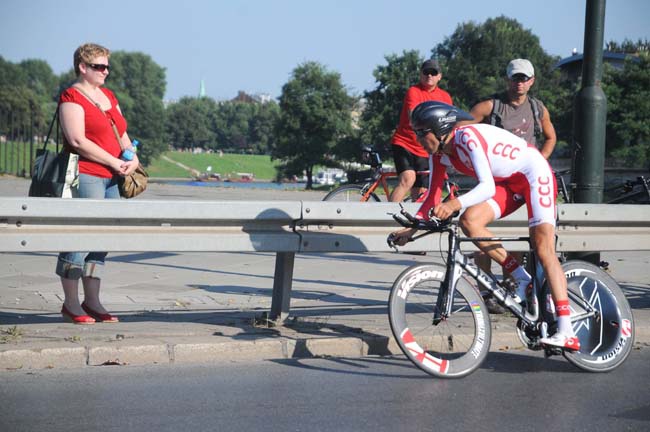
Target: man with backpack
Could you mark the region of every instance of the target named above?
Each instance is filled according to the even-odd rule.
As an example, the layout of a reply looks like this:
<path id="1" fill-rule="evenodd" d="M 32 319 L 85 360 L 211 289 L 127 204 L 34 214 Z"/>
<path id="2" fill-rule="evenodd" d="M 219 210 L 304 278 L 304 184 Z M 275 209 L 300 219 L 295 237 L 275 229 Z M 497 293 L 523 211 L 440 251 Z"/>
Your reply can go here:
<path id="1" fill-rule="evenodd" d="M 475 119 L 474 123 L 488 123 L 505 129 L 522 138 L 527 142 L 536 145 L 545 158 L 548 160 L 556 144 L 556 134 L 548 111 L 541 101 L 528 94 L 535 81 L 534 67 L 528 59 L 514 59 L 507 65 L 507 90 L 479 102 L 472 107 L 470 113 Z M 468 124 L 473 122 L 463 122 Z"/>
<path id="2" fill-rule="evenodd" d="M 477 103 L 471 109 L 470 113 L 475 121 L 467 121 L 462 124 L 486 123 L 505 129 L 537 147 L 547 161 L 552 153 L 556 143 L 556 134 L 547 109 L 541 101 L 528 94 L 535 81 L 535 75 L 532 63 L 526 59 L 515 59 L 510 61 L 506 68 L 507 82 L 507 88 L 505 92 L 496 94 Z M 490 271 L 491 259 L 482 253 L 475 256 L 476 263 L 485 271 Z M 486 304 L 490 313 L 505 313 L 504 309 L 491 299 L 486 299 Z M 521 262 L 521 254 L 513 254 Z"/>

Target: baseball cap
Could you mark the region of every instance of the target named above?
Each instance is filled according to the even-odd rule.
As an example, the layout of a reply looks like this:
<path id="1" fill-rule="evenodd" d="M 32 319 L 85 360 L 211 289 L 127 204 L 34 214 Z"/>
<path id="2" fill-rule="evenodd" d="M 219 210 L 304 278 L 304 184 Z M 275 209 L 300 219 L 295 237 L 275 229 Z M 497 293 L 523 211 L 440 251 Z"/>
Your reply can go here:
<path id="1" fill-rule="evenodd" d="M 525 59 L 515 59 L 510 61 L 508 65 L 506 70 L 508 79 L 517 74 L 523 74 L 529 78 L 534 76 L 534 69 L 532 64 L 529 60 Z"/>
<path id="2" fill-rule="evenodd" d="M 441 71 L 441 69 L 439 63 L 436 59 L 428 59 L 422 63 L 420 70 L 423 71 L 429 69 L 436 69 L 437 71 Z"/>

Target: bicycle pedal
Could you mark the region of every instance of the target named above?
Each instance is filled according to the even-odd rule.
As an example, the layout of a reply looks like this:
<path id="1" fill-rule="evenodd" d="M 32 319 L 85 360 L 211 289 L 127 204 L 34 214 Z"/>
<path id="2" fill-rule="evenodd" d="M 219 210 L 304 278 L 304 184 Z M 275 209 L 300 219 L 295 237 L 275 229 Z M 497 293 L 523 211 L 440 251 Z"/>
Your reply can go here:
<path id="1" fill-rule="evenodd" d="M 541 345 L 544 346 L 544 352 L 545 358 L 548 358 L 555 355 L 561 355 L 562 353 L 562 348 L 550 347 L 546 345 Z"/>

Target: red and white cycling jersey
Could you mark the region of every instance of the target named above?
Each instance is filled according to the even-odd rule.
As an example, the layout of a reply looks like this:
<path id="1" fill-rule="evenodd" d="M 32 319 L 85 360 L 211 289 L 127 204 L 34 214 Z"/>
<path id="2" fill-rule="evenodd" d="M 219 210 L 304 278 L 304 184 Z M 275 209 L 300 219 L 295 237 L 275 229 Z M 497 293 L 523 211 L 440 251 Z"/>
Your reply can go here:
<path id="1" fill-rule="evenodd" d="M 477 179 L 478 183 L 473 189 L 458 198 L 463 209 L 479 203 L 487 201 L 495 212 L 495 220 L 513 212 L 525 202 L 528 208 L 529 226 L 534 226 L 543 223 L 555 224 L 556 214 L 556 189 L 555 178 L 549 165 L 538 149 L 506 130 L 486 124 L 475 124 L 455 129 L 453 139 L 447 144 L 452 150 L 451 154 L 434 155 L 430 156 L 430 177 L 429 192 L 416 216 L 423 218 L 440 201 L 442 188 L 448 166 L 452 166 L 460 172 Z"/>

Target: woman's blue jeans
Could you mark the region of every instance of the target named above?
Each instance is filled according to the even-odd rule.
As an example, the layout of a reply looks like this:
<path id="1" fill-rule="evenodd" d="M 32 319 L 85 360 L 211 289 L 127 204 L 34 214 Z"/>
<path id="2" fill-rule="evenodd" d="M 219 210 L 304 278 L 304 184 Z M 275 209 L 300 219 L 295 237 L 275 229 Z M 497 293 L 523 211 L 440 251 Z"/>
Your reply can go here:
<path id="1" fill-rule="evenodd" d="M 107 252 L 61 252 L 58 257 L 56 269 L 56 274 L 66 279 L 72 279 L 77 280 L 82 277 L 91 277 L 100 279 Z M 112 179 L 97 177 L 85 174 L 79 174 L 78 198 L 105 199 L 120 199 L 120 196 L 117 182 L 118 178 L 114 176 Z"/>

